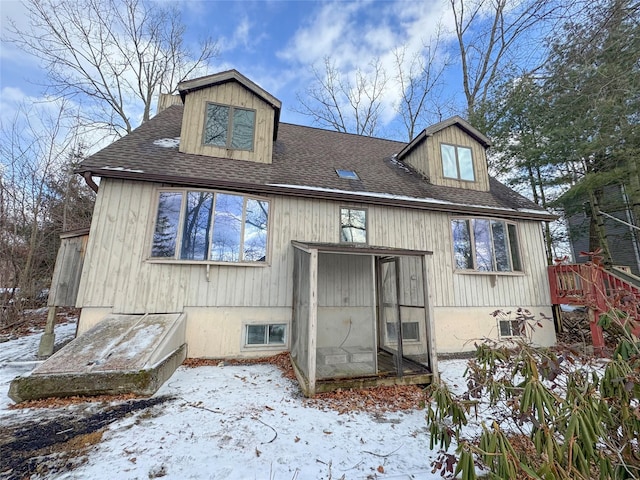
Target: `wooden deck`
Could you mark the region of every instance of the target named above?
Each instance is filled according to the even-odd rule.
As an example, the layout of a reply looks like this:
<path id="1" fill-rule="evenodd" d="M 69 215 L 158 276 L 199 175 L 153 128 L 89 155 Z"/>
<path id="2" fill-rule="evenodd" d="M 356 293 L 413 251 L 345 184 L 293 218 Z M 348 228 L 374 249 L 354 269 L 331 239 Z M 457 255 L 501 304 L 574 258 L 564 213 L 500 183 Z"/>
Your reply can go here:
<path id="1" fill-rule="evenodd" d="M 562 304 L 582 306 L 588 307 L 591 317 L 591 330 L 593 346 L 597 348 L 604 348 L 604 339 L 601 328 L 597 324 L 600 315 L 613 310 L 624 312 L 632 322 L 640 322 L 640 287 L 622 278 L 594 263 L 574 264 L 548 266 L 548 272 L 552 303 L 556 305 Z M 634 335 L 640 335 L 640 327 L 636 324 Z"/>

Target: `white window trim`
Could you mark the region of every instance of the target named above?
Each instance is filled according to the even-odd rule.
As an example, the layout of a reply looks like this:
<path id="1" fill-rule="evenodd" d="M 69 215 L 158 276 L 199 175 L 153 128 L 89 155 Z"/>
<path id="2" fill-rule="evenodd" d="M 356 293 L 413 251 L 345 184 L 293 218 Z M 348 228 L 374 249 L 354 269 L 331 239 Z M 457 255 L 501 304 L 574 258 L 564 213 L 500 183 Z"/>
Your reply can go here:
<path id="1" fill-rule="evenodd" d="M 509 339 L 526 338 L 526 324 L 525 320 L 511 319 L 498 319 L 498 335 L 500 339 Z M 519 335 L 503 335 L 501 325 L 502 322 L 515 323 L 522 322 L 522 333 Z M 509 329 L 513 331 L 513 326 Z"/>
<path id="2" fill-rule="evenodd" d="M 259 322 L 249 321 L 244 323 L 243 321 L 241 333 L 241 350 L 289 350 L 289 331 L 290 327 L 287 322 Z M 279 344 L 247 344 L 248 336 L 248 326 L 264 326 L 268 329 L 271 325 L 283 325 L 285 329 L 284 334 L 284 342 Z"/>

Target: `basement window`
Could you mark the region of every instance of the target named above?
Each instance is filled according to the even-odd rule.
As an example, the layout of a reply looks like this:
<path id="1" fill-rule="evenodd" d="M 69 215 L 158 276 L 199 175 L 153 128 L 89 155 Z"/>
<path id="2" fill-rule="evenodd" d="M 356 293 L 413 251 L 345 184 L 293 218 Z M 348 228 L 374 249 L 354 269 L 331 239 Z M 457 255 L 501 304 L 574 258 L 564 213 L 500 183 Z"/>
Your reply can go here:
<path id="1" fill-rule="evenodd" d="M 524 320 L 520 319 L 512 319 L 502 320 L 498 320 L 499 326 L 500 337 L 523 337 L 525 334 L 525 327 Z"/>
<path id="2" fill-rule="evenodd" d="M 402 322 L 402 339 L 406 341 L 420 341 L 419 332 L 419 322 Z M 390 343 L 393 343 L 397 341 L 396 323 L 387 322 L 386 326 L 387 334 L 387 338 Z"/>
<path id="3" fill-rule="evenodd" d="M 336 169 L 336 172 L 340 178 L 355 180 L 359 180 L 359 178 L 356 172 L 352 170 Z"/>
<path id="4" fill-rule="evenodd" d="M 252 346 L 265 345 L 269 346 L 284 345 L 286 340 L 286 324 L 254 324 L 245 326 L 245 346 Z"/>

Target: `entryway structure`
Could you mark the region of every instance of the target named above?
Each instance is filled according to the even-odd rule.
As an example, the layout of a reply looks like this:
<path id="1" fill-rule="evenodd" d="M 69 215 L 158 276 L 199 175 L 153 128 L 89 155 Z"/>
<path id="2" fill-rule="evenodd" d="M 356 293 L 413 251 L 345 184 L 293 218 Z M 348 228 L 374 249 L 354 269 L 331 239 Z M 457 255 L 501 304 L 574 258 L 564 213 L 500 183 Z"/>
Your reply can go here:
<path id="1" fill-rule="evenodd" d="M 293 288 L 293 312 L 291 328 L 291 356 L 295 371 L 304 394 L 308 396 L 341 388 L 357 388 L 380 385 L 429 384 L 437 373 L 437 363 L 433 339 L 426 258 L 431 252 L 353 244 L 310 243 L 293 241 L 294 253 Z"/>

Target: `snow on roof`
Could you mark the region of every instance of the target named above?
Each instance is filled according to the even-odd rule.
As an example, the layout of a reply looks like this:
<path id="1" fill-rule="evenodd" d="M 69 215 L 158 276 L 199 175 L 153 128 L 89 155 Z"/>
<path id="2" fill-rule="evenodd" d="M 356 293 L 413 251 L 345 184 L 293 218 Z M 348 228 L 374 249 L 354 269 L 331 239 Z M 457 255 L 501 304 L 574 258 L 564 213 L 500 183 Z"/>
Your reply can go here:
<path id="1" fill-rule="evenodd" d="M 144 171 L 142 170 L 134 169 L 130 169 L 123 167 L 104 166 L 100 168 L 103 170 L 121 171 L 125 172 L 138 173 L 144 173 Z"/>
<path id="2" fill-rule="evenodd" d="M 180 142 L 180 137 L 175 137 L 173 138 L 162 138 L 158 139 L 153 142 L 154 145 L 163 147 L 168 148 L 176 148 L 179 146 Z"/>

